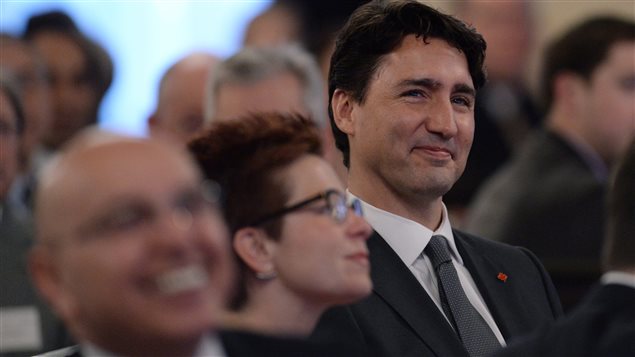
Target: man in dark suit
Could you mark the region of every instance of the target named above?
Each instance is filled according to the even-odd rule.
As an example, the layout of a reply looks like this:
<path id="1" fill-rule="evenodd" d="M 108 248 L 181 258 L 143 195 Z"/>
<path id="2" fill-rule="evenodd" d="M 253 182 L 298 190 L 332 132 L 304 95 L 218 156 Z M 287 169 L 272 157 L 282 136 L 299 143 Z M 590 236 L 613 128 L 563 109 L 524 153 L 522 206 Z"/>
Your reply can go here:
<path id="1" fill-rule="evenodd" d="M 357 9 L 339 34 L 329 73 L 330 118 L 337 146 L 344 153 L 344 163 L 349 169 L 348 193 L 362 201 L 365 216 L 376 232 L 368 241 L 374 290 L 370 297 L 356 304 L 327 312 L 312 336 L 317 340 L 345 339 L 348 343 L 364 345 L 369 353 L 390 356 L 451 356 L 483 355 L 504 344 L 508 338 L 529 332 L 560 315 L 561 309 L 550 279 L 536 258 L 530 252 L 463 233 L 452 228 L 442 198 L 460 176 L 465 166 L 473 137 L 475 94 L 485 81 L 483 66 L 485 43 L 482 37 L 461 22 L 416 1 L 379 1 L 366 4 Z M 476 343 L 487 340 L 487 346 Z"/>
<path id="2" fill-rule="evenodd" d="M 609 170 L 626 148 L 630 140 L 635 137 L 635 113 L 632 106 L 635 101 L 635 72 L 633 66 L 635 59 L 635 23 L 629 20 L 609 17 L 599 17 L 584 21 L 553 41 L 546 51 L 544 63 L 543 88 L 548 113 L 544 128 L 533 134 L 510 163 L 487 183 L 472 204 L 466 228 L 469 232 L 507 243 L 527 247 L 539 257 L 552 277 L 565 309 L 575 306 L 601 274 L 600 259 L 604 222 L 604 204 Z"/>
<path id="3" fill-rule="evenodd" d="M 571 314 L 548 328 L 533 335 L 514 342 L 496 356 L 635 356 L 635 141 L 633 141 L 617 171 L 609 197 L 607 234 L 604 244 L 604 273 L 599 284 Z"/>

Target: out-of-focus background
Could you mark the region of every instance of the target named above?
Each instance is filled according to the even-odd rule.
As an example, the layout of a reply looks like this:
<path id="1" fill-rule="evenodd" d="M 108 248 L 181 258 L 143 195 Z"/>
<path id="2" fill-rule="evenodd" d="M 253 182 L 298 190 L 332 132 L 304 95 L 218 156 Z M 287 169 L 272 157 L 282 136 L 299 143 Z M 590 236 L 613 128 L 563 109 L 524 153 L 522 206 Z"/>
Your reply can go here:
<path id="1" fill-rule="evenodd" d="M 0 31 L 21 36 L 29 16 L 54 9 L 66 11 L 77 23 L 81 30 L 98 42 L 112 55 L 115 67 L 115 77 L 101 107 L 99 116 L 101 126 L 134 135 L 144 135 L 146 131 L 146 120 L 156 103 L 156 93 L 159 79 L 164 70 L 178 58 L 193 50 L 207 50 L 224 58 L 233 54 L 241 47 L 246 27 L 252 19 L 271 5 L 272 1 L 264 0 L 148 1 L 61 1 L 51 0 L 41 1 L 1 0 L 0 5 Z M 587 16 L 604 13 L 635 18 L 635 0 L 586 1 L 547 0 L 531 2 L 535 21 L 533 29 L 534 40 L 525 74 L 532 89 L 535 85 L 539 54 L 545 41 L 577 21 Z M 453 13 L 460 1 L 426 1 L 431 5 Z M 492 13 L 492 21 L 496 21 L 496 14 Z M 493 2 L 503 3 L 508 0 L 498 0 Z"/>
<path id="2" fill-rule="evenodd" d="M 0 4 L 0 31 L 18 35 L 22 34 L 28 18 L 32 15 L 52 10 L 61 10 L 69 14 L 84 33 L 103 46 L 113 58 L 115 69 L 114 81 L 105 98 L 100 111 L 100 124 L 106 128 L 133 134 L 144 134 L 146 129 L 146 119 L 155 106 L 159 79 L 168 66 L 184 55 L 194 50 L 206 50 L 223 57 L 231 55 L 241 47 L 243 32 L 249 21 L 269 5 L 271 1 L 248 1 L 236 0 L 214 1 L 54 1 L 22 1 L 2 0 Z"/>

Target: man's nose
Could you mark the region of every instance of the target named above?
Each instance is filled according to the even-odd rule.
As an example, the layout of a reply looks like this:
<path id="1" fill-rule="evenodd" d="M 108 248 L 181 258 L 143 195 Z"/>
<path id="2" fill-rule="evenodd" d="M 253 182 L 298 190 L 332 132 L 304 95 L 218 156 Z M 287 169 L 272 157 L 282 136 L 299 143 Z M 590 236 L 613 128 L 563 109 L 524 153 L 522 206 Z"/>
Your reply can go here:
<path id="1" fill-rule="evenodd" d="M 154 247 L 159 248 L 176 255 L 187 255 L 188 247 L 193 244 L 193 230 L 194 218 L 191 212 L 181 207 L 177 207 L 165 212 L 158 218 L 159 222 L 155 226 L 150 238 Z"/>
<path id="2" fill-rule="evenodd" d="M 456 135 L 458 131 L 454 109 L 451 102 L 449 100 L 445 100 L 437 99 L 439 100 L 432 101 L 426 114 L 426 119 L 425 126 L 428 132 L 441 136 L 444 139 L 450 139 Z"/>

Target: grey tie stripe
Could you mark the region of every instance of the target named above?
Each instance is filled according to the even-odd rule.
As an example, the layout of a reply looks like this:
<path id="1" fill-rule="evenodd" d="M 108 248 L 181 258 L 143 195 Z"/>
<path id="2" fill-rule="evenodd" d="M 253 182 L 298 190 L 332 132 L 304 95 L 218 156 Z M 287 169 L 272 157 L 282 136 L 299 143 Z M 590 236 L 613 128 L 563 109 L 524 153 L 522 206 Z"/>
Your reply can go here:
<path id="1" fill-rule="evenodd" d="M 486 356 L 501 346 L 494 334 L 483 318 L 469 301 L 461 285 L 456 271 L 452 263 L 447 241 L 443 236 L 435 235 L 431 239 L 424 251 L 430 259 L 438 277 L 439 292 L 443 309 L 448 318 L 454 327 L 470 356 Z"/>

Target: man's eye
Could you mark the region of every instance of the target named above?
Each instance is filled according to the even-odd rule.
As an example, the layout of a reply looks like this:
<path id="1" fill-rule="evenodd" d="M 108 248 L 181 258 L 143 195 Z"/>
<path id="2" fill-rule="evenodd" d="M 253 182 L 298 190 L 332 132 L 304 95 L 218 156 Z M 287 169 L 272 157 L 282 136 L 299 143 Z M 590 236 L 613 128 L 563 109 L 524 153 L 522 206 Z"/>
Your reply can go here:
<path id="1" fill-rule="evenodd" d="M 149 217 L 148 213 L 142 210 L 130 209 L 123 209 L 105 218 L 100 225 L 102 231 L 123 231 L 134 228 L 142 224 L 147 221 Z"/>
<path id="2" fill-rule="evenodd" d="M 421 90 L 415 89 L 417 90 L 408 90 L 402 93 L 402 96 L 407 97 L 424 97 L 425 95 L 425 93 Z"/>
<path id="3" fill-rule="evenodd" d="M 456 104 L 470 108 L 472 107 L 472 99 L 466 97 L 460 96 L 452 98 L 452 102 L 455 104 Z"/>
<path id="4" fill-rule="evenodd" d="M 175 206 L 183 212 L 188 212 L 191 214 L 195 214 L 201 212 L 206 206 L 210 205 L 207 201 L 203 194 L 192 192 L 184 195 L 177 200 Z"/>

